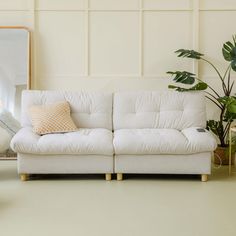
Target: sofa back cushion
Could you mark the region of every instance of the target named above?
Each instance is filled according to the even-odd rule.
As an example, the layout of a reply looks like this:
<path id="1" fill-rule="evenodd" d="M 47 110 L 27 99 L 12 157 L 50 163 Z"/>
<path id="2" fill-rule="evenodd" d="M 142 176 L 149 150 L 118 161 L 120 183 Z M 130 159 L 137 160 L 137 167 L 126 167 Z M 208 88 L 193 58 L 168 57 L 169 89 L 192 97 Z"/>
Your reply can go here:
<path id="1" fill-rule="evenodd" d="M 112 93 L 88 92 L 74 92 L 52 91 L 40 91 L 32 90 L 30 91 L 23 91 L 22 98 L 22 102 L 21 123 L 23 127 L 32 126 L 30 119 L 29 112 L 29 108 L 33 105 L 41 105 L 52 104 L 58 102 L 65 101 L 69 102 L 71 111 L 71 116 L 75 124 L 79 128 L 104 128 L 112 130 Z"/>
<path id="2" fill-rule="evenodd" d="M 203 93 L 199 92 L 186 92 L 164 91 L 157 91 L 153 92 L 149 91 L 139 91 L 137 92 L 118 92 L 114 94 L 113 120 L 114 130 L 123 129 L 156 128 L 166 128 L 182 130 L 189 127 L 206 127 L 206 119 L 205 98 Z"/>

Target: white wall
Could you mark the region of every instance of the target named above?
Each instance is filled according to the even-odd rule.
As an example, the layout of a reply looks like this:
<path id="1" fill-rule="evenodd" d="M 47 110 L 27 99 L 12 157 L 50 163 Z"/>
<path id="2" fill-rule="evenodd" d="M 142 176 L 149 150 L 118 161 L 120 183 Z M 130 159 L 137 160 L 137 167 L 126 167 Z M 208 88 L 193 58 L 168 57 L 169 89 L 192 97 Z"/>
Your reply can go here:
<path id="1" fill-rule="evenodd" d="M 184 69 L 199 73 L 200 78 L 208 81 L 218 87 L 214 71 L 207 65 L 177 58 L 173 52 L 179 48 L 193 48 L 204 53 L 223 70 L 225 66 L 221 53 L 222 44 L 231 38 L 236 32 L 234 25 L 236 21 L 236 0 L 230 0 L 104 0 L 12 0 L 10 1 L 0 1 L 0 25 L 24 25 L 29 27 L 33 33 L 33 87 L 39 89 L 71 89 L 75 90 L 82 89 L 111 90 L 110 91 L 125 89 L 165 89 L 170 81 L 165 72 L 169 70 Z"/>

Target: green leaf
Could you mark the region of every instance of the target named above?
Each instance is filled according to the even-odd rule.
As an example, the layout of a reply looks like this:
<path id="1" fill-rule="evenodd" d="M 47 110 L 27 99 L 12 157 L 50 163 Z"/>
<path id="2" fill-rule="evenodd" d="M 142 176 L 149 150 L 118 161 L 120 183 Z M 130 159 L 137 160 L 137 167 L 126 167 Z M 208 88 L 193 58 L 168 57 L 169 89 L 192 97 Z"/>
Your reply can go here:
<path id="1" fill-rule="evenodd" d="M 236 114 L 236 104 L 231 104 L 229 105 L 228 106 L 228 110 L 231 114 L 232 113 Z"/>
<path id="2" fill-rule="evenodd" d="M 224 97 L 219 97 L 217 100 L 221 103 L 225 105 L 226 105 L 230 104 L 233 100 L 235 98 L 227 96 L 222 96 Z"/>
<path id="3" fill-rule="evenodd" d="M 223 119 L 227 120 L 236 118 L 235 117 L 236 111 L 236 97 L 232 96 L 223 96 L 225 97 L 221 97 L 217 99 L 221 104 L 225 105 L 226 111 L 225 118 Z"/>
<path id="4" fill-rule="evenodd" d="M 234 60 L 232 60 L 231 63 L 231 67 L 235 72 L 236 70 L 236 59 Z"/>
<path id="5" fill-rule="evenodd" d="M 224 113 L 223 120 L 224 122 L 228 122 L 231 121 L 232 122 L 235 118 L 236 120 L 236 113 L 232 113 L 228 110 L 226 110 L 225 115 Z"/>
<path id="6" fill-rule="evenodd" d="M 173 85 L 168 85 L 168 88 L 171 89 L 180 88 L 180 87 Z"/>
<path id="7" fill-rule="evenodd" d="M 200 82 L 195 85 L 189 88 L 185 88 L 173 85 L 169 85 L 168 88 L 172 89 L 176 89 L 174 90 L 181 92 L 194 91 L 198 91 L 207 89 L 208 85 L 207 84 L 203 82 Z"/>
<path id="8" fill-rule="evenodd" d="M 185 57 L 195 59 L 201 59 L 202 56 L 204 56 L 204 54 L 202 54 L 196 51 L 192 50 L 182 49 L 180 49 L 174 52 L 179 54 L 178 57 Z"/>
<path id="9" fill-rule="evenodd" d="M 175 89 L 175 91 L 182 92 L 188 91 L 186 90 L 188 89 L 184 88 L 178 86 L 172 85 L 168 85 L 168 88 L 171 89 Z"/>
<path id="10" fill-rule="evenodd" d="M 221 103 L 226 105 L 235 104 L 236 104 L 236 97 L 234 96 L 222 96 L 224 97 L 219 97 L 217 100 Z"/>
<path id="11" fill-rule="evenodd" d="M 195 74 L 185 71 L 176 71 L 174 72 L 168 71 L 167 74 L 171 74 L 172 76 L 176 76 L 173 79 L 175 82 L 185 84 L 193 84 L 195 82 L 196 78 Z"/>
<path id="12" fill-rule="evenodd" d="M 207 123 L 207 129 L 211 131 L 216 135 L 219 137 L 223 136 L 223 131 L 224 133 L 223 129 L 224 129 L 222 122 L 213 120 L 208 120 Z"/>
<path id="13" fill-rule="evenodd" d="M 227 41 L 227 42 L 223 44 L 222 53 L 225 60 L 231 62 L 231 67 L 235 72 L 236 70 L 236 38 L 234 35 L 233 37 L 233 43 L 229 41 Z"/>
<path id="14" fill-rule="evenodd" d="M 194 86 L 191 88 L 189 89 L 194 90 L 205 90 L 209 87 L 208 86 L 207 84 L 203 82 L 200 82 L 198 83 Z"/>

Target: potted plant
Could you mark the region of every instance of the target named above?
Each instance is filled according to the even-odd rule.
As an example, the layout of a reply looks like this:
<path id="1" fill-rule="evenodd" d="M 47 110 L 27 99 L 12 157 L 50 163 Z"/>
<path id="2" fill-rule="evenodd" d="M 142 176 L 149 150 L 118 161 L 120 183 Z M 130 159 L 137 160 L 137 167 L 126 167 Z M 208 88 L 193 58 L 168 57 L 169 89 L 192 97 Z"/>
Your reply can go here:
<path id="1" fill-rule="evenodd" d="M 193 50 L 181 49 L 177 50 L 178 57 L 184 57 L 202 61 L 209 64 L 212 67 L 221 83 L 221 92 L 219 92 L 214 88 L 205 82 L 197 78 L 195 74 L 185 71 L 168 71 L 167 73 L 172 75 L 175 83 L 185 84 L 183 86 L 169 85 L 168 87 L 175 90 L 180 92 L 191 91 L 205 90 L 206 98 L 215 104 L 220 111 L 219 119 L 213 120 L 207 120 L 207 129 L 213 132 L 217 136 L 219 140 L 219 144 L 217 149 L 215 152 L 215 163 L 228 164 L 228 149 L 229 141 L 228 137 L 230 128 L 233 121 L 236 117 L 236 96 L 232 94 L 233 89 L 235 81 L 232 81 L 231 76 L 231 72 L 236 72 L 236 36 L 233 36 L 232 42 L 228 41 L 223 44 L 222 52 L 224 59 L 229 63 L 224 73 L 222 75 L 213 63 L 205 58 L 204 54 L 198 52 Z M 235 153 L 235 145 L 233 145 L 232 152 Z M 232 144 L 236 144 L 236 139 L 234 139 Z M 232 164 L 234 164 L 234 157 L 232 160 Z"/>

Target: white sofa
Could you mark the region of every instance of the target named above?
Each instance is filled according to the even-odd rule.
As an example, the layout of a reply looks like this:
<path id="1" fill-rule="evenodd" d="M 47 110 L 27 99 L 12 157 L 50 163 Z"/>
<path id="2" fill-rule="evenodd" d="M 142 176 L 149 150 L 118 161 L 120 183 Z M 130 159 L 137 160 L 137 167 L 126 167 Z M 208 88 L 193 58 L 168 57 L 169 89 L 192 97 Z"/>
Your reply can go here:
<path id="1" fill-rule="evenodd" d="M 206 124 L 206 115 L 205 98 L 203 93 L 195 92 L 182 93 L 173 91 L 157 92 L 142 92 L 122 92 L 114 94 L 113 111 L 114 141 L 113 139 L 115 155 L 115 170 L 118 180 L 122 180 L 122 173 L 149 173 L 172 174 L 200 174 L 202 177 L 202 181 L 207 181 L 207 175 L 211 173 L 211 154 L 217 146 L 216 140 L 211 133 L 204 129 L 205 132 L 199 132 L 197 128 L 205 128 Z"/>
<path id="2" fill-rule="evenodd" d="M 105 173 L 107 181 L 111 179 L 111 173 L 113 173 L 113 149 L 112 118 L 112 93 L 106 93 L 66 92 L 50 91 L 24 91 L 22 95 L 22 116 L 21 120 L 22 128 L 14 137 L 11 142 L 12 149 L 18 153 L 18 172 L 23 180 L 27 180 L 30 173 L 31 174 L 66 173 Z M 61 134 L 50 134 L 41 136 L 33 133 L 31 123 L 28 113 L 28 109 L 32 104 L 37 105 L 48 104 L 65 100 L 70 103 L 72 119 L 80 130 L 76 132 Z"/>
<path id="3" fill-rule="evenodd" d="M 34 91 L 24 91 L 22 98 L 22 128 L 12 140 L 11 146 L 18 154 L 18 170 L 22 180 L 26 180 L 29 174 L 62 173 L 105 173 L 107 181 L 111 179 L 111 173 L 117 173 L 117 179 L 122 180 L 124 173 L 150 173 L 173 174 L 200 174 L 203 182 L 207 180 L 207 175 L 211 173 L 211 153 L 217 146 L 215 138 L 206 130 L 200 133 L 196 128 L 206 128 L 206 112 L 204 95 L 198 92 L 182 93 L 172 91 L 158 92 L 118 92 L 113 95 L 109 93 Z M 50 134 L 42 136 L 33 133 L 27 109 L 34 104 L 47 104 L 64 100 L 68 101 L 71 106 L 71 114 L 75 123 L 80 129 L 76 132 L 61 134 Z"/>

